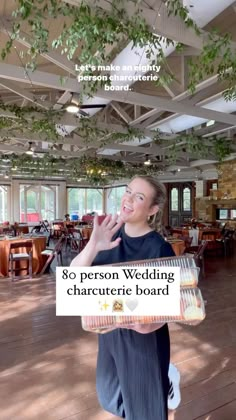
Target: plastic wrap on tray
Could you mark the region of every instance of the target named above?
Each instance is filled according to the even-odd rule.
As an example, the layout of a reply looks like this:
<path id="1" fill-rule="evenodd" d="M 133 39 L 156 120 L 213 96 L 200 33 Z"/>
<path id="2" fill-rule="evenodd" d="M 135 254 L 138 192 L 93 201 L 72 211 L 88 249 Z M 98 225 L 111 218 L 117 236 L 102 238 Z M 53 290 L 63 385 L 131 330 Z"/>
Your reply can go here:
<path id="1" fill-rule="evenodd" d="M 177 257 L 170 257 L 154 259 L 135 261 L 126 262 L 114 264 L 111 266 L 122 266 L 139 267 L 137 266 L 146 267 L 180 267 L 180 287 L 196 287 L 198 283 L 199 269 L 196 265 L 194 258 L 190 257 L 182 256 Z"/>
<path id="2" fill-rule="evenodd" d="M 205 311 L 204 302 L 200 290 L 197 288 L 182 288 L 180 291 L 181 296 L 180 303 L 180 316 L 126 316 L 124 315 L 120 316 L 115 315 L 103 316 L 82 316 L 82 326 L 84 330 L 96 332 L 102 332 L 106 330 L 124 327 L 129 327 L 133 325 L 141 324 L 162 323 L 178 322 L 196 325 L 205 319 Z"/>

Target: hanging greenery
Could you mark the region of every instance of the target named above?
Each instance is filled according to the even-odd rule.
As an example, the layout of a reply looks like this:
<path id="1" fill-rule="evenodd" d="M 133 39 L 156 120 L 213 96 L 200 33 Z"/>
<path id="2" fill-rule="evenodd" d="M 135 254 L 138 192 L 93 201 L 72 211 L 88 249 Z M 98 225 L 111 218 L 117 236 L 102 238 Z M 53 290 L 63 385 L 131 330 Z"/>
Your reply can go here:
<path id="1" fill-rule="evenodd" d="M 13 176 L 17 174 L 38 177 L 60 176 L 74 182 L 83 181 L 93 184 L 99 184 L 104 185 L 112 182 L 118 180 L 130 178 L 135 175 L 157 175 L 165 170 L 171 164 L 176 164 L 179 156 L 183 156 L 183 152 L 195 158 L 204 158 L 207 156 L 211 159 L 217 159 L 220 163 L 232 153 L 232 149 L 230 145 L 231 140 L 226 138 L 218 138 L 215 136 L 205 138 L 192 134 L 188 135 L 180 135 L 174 142 L 165 152 L 165 156 L 164 163 L 160 162 L 153 163 L 149 166 L 132 163 L 132 165 L 118 160 L 113 160 L 95 157 L 89 157 L 85 155 L 77 158 L 69 158 L 53 157 L 50 153 L 45 153 L 41 159 L 36 155 L 35 157 L 25 154 L 17 155 L 13 154 L 7 155 L 3 155 L 0 159 L 0 165 L 5 167 L 5 171 L 9 172 Z M 164 146 L 164 142 L 158 139 L 155 143 Z"/>
<path id="2" fill-rule="evenodd" d="M 9 114 L 9 116 L 0 116 L 0 129 L 6 130 L 5 134 L 5 138 L 11 138 L 26 131 L 33 134 L 34 132 L 40 138 L 47 140 L 54 140 L 55 142 L 62 137 L 58 133 L 56 129 L 56 123 L 63 113 L 59 111 L 41 109 L 33 106 L 20 107 L 16 104 L 12 105 L 11 104 L 7 105 L 1 102 L 0 103 L 0 110 L 2 110 Z M 98 128 L 96 118 L 89 119 L 82 117 L 75 123 L 77 124 L 81 141 L 86 146 L 92 144 L 96 144 L 99 139 L 101 139 L 100 146 L 119 141 L 120 143 L 137 138 L 140 140 L 145 137 L 145 131 L 131 127 L 124 126 L 124 132 L 112 131 L 112 129 L 104 128 Z M 158 138 L 160 132 L 157 132 L 154 138 Z M 76 126 L 74 131 L 76 132 Z"/>
<path id="3" fill-rule="evenodd" d="M 226 158 L 233 152 L 232 145 L 232 140 L 226 137 L 219 138 L 216 136 L 210 136 L 206 138 L 199 136 L 194 133 L 188 134 L 179 135 L 175 140 L 173 144 L 169 147 L 168 152 L 168 157 L 167 159 L 170 164 L 175 164 L 178 158 L 181 153 L 186 153 L 186 158 L 191 155 L 191 158 L 197 158 L 202 159 L 208 157 L 213 160 L 215 159 L 221 162 Z"/>
<path id="4" fill-rule="evenodd" d="M 9 117 L 0 117 L 0 128 L 5 129 L 4 141 L 8 138 L 12 138 L 20 132 L 24 133 L 24 131 L 37 134 L 37 138 L 54 141 L 55 144 L 60 143 L 60 137 L 55 129 L 55 113 L 31 106 L 22 108 L 15 105 L 6 105 L 0 102 L 0 109 L 10 113 Z M 156 144 L 163 148 L 163 153 L 167 164 L 175 164 L 182 152 L 184 152 L 192 158 L 204 158 L 209 155 L 214 159 L 222 161 L 232 153 L 232 149 L 230 145 L 231 139 L 223 137 L 218 138 L 215 136 L 204 138 L 193 133 L 185 135 L 179 134 L 174 141 L 170 141 L 170 145 L 166 150 L 166 140 L 161 139 L 162 135 L 158 130 L 152 140 Z M 98 128 L 96 119 L 89 119 L 83 118 L 78 121 L 79 127 L 80 144 L 86 146 L 96 144 L 100 147 L 111 144 L 115 142 L 122 143 L 137 138 L 140 140 L 146 137 L 145 130 L 144 131 L 131 127 L 124 126 L 127 132 L 112 132 L 108 129 L 104 129 Z M 42 161 L 39 159 L 35 160 L 26 155 L 21 155 L 19 158 L 22 164 L 18 163 L 16 166 L 23 168 L 25 164 L 34 162 L 33 168 L 37 172 L 46 172 L 42 167 L 43 162 L 45 165 L 47 175 L 58 173 L 59 169 L 65 167 L 64 162 L 60 158 L 46 157 Z M 85 163 L 84 158 L 73 159 L 66 160 L 74 170 L 73 176 L 80 178 L 79 173 L 76 168 L 79 168 L 82 162 L 87 179 L 91 181 L 98 179 L 105 180 L 104 175 L 101 175 L 102 172 L 106 173 L 107 169 L 98 167 L 91 172 L 87 172 L 84 167 Z M 127 164 L 120 172 L 118 171 L 115 176 L 123 177 L 124 175 L 133 176 L 137 167 L 132 171 Z M 107 160 L 107 164 L 111 173 L 118 164 L 117 169 L 119 169 L 119 162 Z M 152 168 L 140 168 L 137 169 L 144 171 L 152 171 Z M 66 144 L 66 137 L 64 137 L 60 144 Z M 101 165 L 101 160 L 98 159 L 99 165 Z"/>
<path id="5" fill-rule="evenodd" d="M 21 175 L 29 175 L 36 178 L 53 176 L 62 177 L 68 180 L 76 183 L 81 182 L 88 182 L 94 185 L 105 185 L 114 181 L 133 177 L 135 175 L 157 175 L 159 168 L 155 167 L 148 167 L 141 164 L 132 164 L 132 166 L 119 161 L 115 161 L 107 159 L 102 159 L 83 156 L 79 158 L 68 158 L 70 159 L 56 158 L 45 152 L 43 158 L 36 158 L 26 154 L 18 155 L 13 154 L 0 157 L 0 166 L 4 166 L 5 172 L 12 176 Z"/>
<path id="6" fill-rule="evenodd" d="M 39 55 L 48 52 L 52 49 L 57 49 L 69 59 L 79 66 L 88 66 L 88 70 L 84 70 L 83 74 L 92 75 L 91 67 L 110 63 L 112 59 L 112 52 L 107 54 L 107 47 L 116 45 L 116 53 L 120 52 L 118 47 L 131 40 L 133 47 L 144 47 L 146 56 L 150 60 L 152 65 L 161 66 L 162 72 L 158 73 L 159 77 L 158 83 L 169 83 L 173 80 L 174 76 L 169 70 L 163 50 L 163 44 L 168 45 L 174 41 L 152 33 L 150 28 L 142 17 L 140 1 L 136 0 L 109 0 L 110 11 L 103 10 L 96 0 L 91 8 L 85 0 L 74 6 L 59 0 L 16 0 L 17 7 L 13 14 L 13 22 L 8 41 L 0 53 L 3 60 L 12 50 L 15 41 L 21 37 L 21 31 L 26 22 L 29 28 L 30 44 L 26 56 L 22 58 L 26 64 L 26 71 L 35 69 Z M 197 84 L 207 76 L 217 74 L 220 80 L 228 82 L 228 88 L 224 93 L 226 100 L 236 100 L 236 59 L 235 54 L 231 47 L 231 37 L 228 33 L 222 36 L 213 30 L 206 39 L 200 55 L 191 60 L 189 74 L 190 78 L 189 87 L 193 93 Z M 134 170 L 121 162 L 109 161 L 98 159 L 94 160 L 91 168 L 85 158 L 52 161 L 49 155 L 42 160 L 45 165 L 45 170 L 39 159 L 35 160 L 25 155 L 21 155 L 17 167 L 28 165 L 28 170 L 33 170 L 36 174 L 43 173 L 47 175 L 59 174 L 61 167 L 65 168 L 73 179 L 80 178 L 81 171 L 91 182 L 107 182 L 110 176 L 117 177 L 132 176 L 135 171 L 157 171 L 151 167 L 134 166 Z M 27 131 L 37 134 L 40 138 L 57 141 L 60 137 L 54 124 L 63 113 L 34 107 L 21 107 L 0 103 L 0 110 L 11 112 L 12 116 L 0 116 L 0 128 L 7 132 L 11 138 L 17 133 Z M 169 147 L 169 157 L 168 162 L 175 163 L 181 151 L 200 158 L 208 156 L 215 156 L 220 162 L 232 152 L 228 139 L 214 137 L 206 139 L 192 134 L 185 136 L 181 135 L 177 136 L 174 144 Z M 131 140 L 135 137 L 139 139 L 146 137 L 143 131 L 128 127 L 126 133 L 111 132 L 107 129 L 98 128 L 96 118 L 88 119 L 82 118 L 78 121 L 79 135 L 84 145 L 94 144 L 99 140 L 101 146 L 111 143 Z M 197 35 L 201 36 L 202 32 L 191 18 L 187 7 L 183 6 L 182 0 L 168 0 L 163 3 L 163 7 L 167 7 L 169 15 L 179 16 L 185 23 L 187 27 L 193 28 Z M 95 81 L 83 84 L 83 93 L 94 95 L 98 88 L 104 85 L 103 81 Z M 50 36 L 50 22 L 53 26 L 57 18 L 62 18 L 64 23 L 61 32 L 52 40 Z M 132 17 L 128 17 L 126 10 L 127 3 L 136 4 L 136 10 Z M 161 145 L 161 136 L 158 132 L 154 141 Z M 180 50 L 185 46 L 178 44 L 176 50 Z M 155 59 L 151 60 L 155 52 Z"/>
<path id="7" fill-rule="evenodd" d="M 55 118 L 60 115 L 53 110 L 48 110 L 40 108 L 33 106 L 21 107 L 15 104 L 5 104 L 2 102 L 0 102 L 0 110 L 4 111 L 10 115 L 8 116 L 0 116 L 0 129 L 8 129 L 9 134 L 13 135 L 14 131 L 21 132 L 26 130 L 32 133 L 42 134 L 47 138 L 53 139 L 55 140 L 59 138 L 55 125 Z"/>
<path id="8" fill-rule="evenodd" d="M 162 72 L 158 74 L 158 84 L 164 84 L 172 81 L 174 77 L 167 64 L 163 50 L 163 44 L 168 45 L 174 41 L 153 33 L 142 16 L 140 2 L 136 0 L 109 0 L 110 11 L 103 10 L 96 0 L 91 8 L 86 0 L 75 6 L 56 0 L 16 0 L 18 7 L 14 10 L 12 28 L 7 42 L 0 55 L 4 60 L 12 49 L 15 40 L 19 38 L 22 27 L 26 21 L 30 29 L 30 46 L 27 52 L 28 61 L 26 67 L 31 69 L 35 69 L 39 55 L 48 52 L 52 49 L 59 49 L 61 53 L 66 55 L 69 60 L 73 60 L 76 64 L 90 66 L 97 66 L 104 63 L 109 64 L 112 58 L 112 52 L 107 53 L 107 46 L 123 45 L 125 40 L 131 41 L 134 47 L 145 47 L 146 56 L 152 63 L 162 67 Z M 227 80 L 228 88 L 225 93 L 226 100 L 235 99 L 236 95 L 236 63 L 235 52 L 231 47 L 231 36 L 227 34 L 223 36 L 212 31 L 205 40 L 204 46 L 199 56 L 190 62 L 190 88 L 193 92 L 197 84 L 207 75 L 218 74 L 220 80 Z M 168 9 L 168 15 L 179 16 L 188 28 L 193 28 L 198 36 L 202 36 L 202 31 L 190 17 L 188 8 L 184 6 L 182 0 L 168 0 L 162 5 Z M 54 23 L 56 18 L 63 18 L 64 24 L 62 30 L 55 39 L 51 40 L 48 22 Z M 106 82 L 96 80 L 88 83 L 84 83 L 83 88 L 84 93 L 92 95 Z M 127 2 L 136 6 L 133 16 L 129 17 L 126 11 Z M 82 71 L 84 75 L 91 75 L 91 70 Z M 177 50 L 181 49 L 181 45 L 177 45 Z"/>
<path id="9" fill-rule="evenodd" d="M 196 85 L 202 81 L 208 76 L 218 75 L 218 81 L 226 81 L 228 85 L 227 89 L 223 92 L 224 97 L 227 101 L 236 100 L 236 62 L 235 47 L 231 44 L 233 39 L 231 34 L 227 33 L 223 35 L 218 32 L 215 28 L 208 32 L 202 31 L 190 17 L 188 7 L 184 6 L 182 0 L 167 0 L 166 4 L 170 15 L 179 16 L 185 23 L 186 27 L 193 28 L 196 34 L 203 37 L 204 43 L 203 47 L 198 56 L 188 60 L 189 68 L 189 85 L 188 87 L 192 93 L 195 93 Z M 177 51 L 182 51 L 184 45 L 178 43 Z"/>

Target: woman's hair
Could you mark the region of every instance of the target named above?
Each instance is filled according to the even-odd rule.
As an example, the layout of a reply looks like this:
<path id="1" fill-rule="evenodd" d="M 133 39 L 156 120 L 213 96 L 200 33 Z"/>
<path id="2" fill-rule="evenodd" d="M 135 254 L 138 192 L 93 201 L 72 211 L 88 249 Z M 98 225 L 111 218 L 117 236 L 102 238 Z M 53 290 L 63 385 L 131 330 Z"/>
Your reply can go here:
<path id="1" fill-rule="evenodd" d="M 163 226 L 162 221 L 163 213 L 167 196 L 166 190 L 165 186 L 156 179 L 151 176 L 147 176 L 143 175 L 140 176 L 138 175 L 133 178 L 134 179 L 140 178 L 146 181 L 152 188 L 154 192 L 152 201 L 151 206 L 156 205 L 158 205 L 158 211 L 154 215 L 149 217 L 148 223 L 150 227 L 161 234 L 163 233 Z"/>

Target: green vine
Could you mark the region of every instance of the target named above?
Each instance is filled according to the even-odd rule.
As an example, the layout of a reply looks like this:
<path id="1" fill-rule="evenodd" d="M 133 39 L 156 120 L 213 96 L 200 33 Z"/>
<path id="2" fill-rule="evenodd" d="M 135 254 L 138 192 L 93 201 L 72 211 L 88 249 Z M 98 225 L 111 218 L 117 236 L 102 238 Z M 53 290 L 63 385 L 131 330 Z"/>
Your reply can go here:
<path id="1" fill-rule="evenodd" d="M 0 109 L 10 113 L 8 117 L 0 117 L 0 129 L 5 129 L 4 136 L 4 140 L 18 135 L 26 130 L 31 133 L 35 133 L 43 140 L 52 140 L 55 144 L 60 143 L 60 137 L 55 128 L 55 113 L 34 107 L 26 107 L 22 108 L 15 105 L 7 105 L 0 103 Z M 206 138 L 194 134 L 182 135 L 177 136 L 173 144 L 168 147 L 168 157 L 164 156 L 168 164 L 177 162 L 180 152 L 186 152 L 190 157 L 204 158 L 210 154 L 217 160 L 222 161 L 232 153 L 230 145 L 230 139 L 215 136 Z M 124 126 L 124 132 L 115 132 L 108 128 L 100 128 L 96 119 L 92 119 L 80 118 L 78 125 L 79 127 L 78 134 L 80 138 L 81 145 L 88 146 L 96 144 L 100 147 L 111 144 L 126 142 L 135 138 L 142 139 L 147 136 L 144 131 L 131 127 Z M 166 140 L 162 141 L 161 134 L 158 130 L 152 140 L 154 144 L 156 144 L 163 148 L 163 153 L 165 153 L 166 144 Z M 61 160 L 57 158 L 55 161 L 50 161 L 50 168 L 54 170 L 54 165 L 61 164 Z M 37 162 L 41 161 L 33 159 L 35 167 L 38 171 Z M 62 144 L 66 144 L 66 137 L 64 138 Z M 29 157 L 25 157 L 24 163 L 28 161 Z M 56 117 L 61 114 L 56 112 Z M 81 163 L 81 159 L 75 161 Z M 115 164 L 113 160 L 112 170 Z M 73 160 L 69 162 L 73 165 Z M 47 163 L 44 158 L 43 162 Z M 125 174 L 122 171 L 121 175 Z"/>
<path id="2" fill-rule="evenodd" d="M 150 59 L 156 50 L 160 51 L 153 62 L 159 63 L 164 61 L 164 55 L 161 46 L 161 42 L 165 41 L 168 46 L 172 41 L 161 36 L 157 36 L 151 32 L 149 27 L 145 21 L 140 15 L 140 8 L 137 1 L 132 1 L 133 4 L 137 3 L 135 13 L 130 17 L 126 14 L 125 6 L 126 2 L 111 0 L 110 3 L 112 10 L 109 12 L 101 8 L 95 3 L 93 9 L 84 1 L 76 7 L 57 0 L 49 0 L 45 2 L 41 0 L 17 0 L 19 6 L 13 13 L 14 21 L 9 39 L 1 52 L 1 56 L 3 61 L 12 50 L 14 41 L 19 38 L 22 25 L 26 21 L 30 28 L 30 34 L 31 44 L 27 51 L 27 55 L 30 59 L 25 68 L 32 70 L 36 68 L 38 58 L 40 54 L 48 52 L 51 48 L 55 49 L 59 49 L 61 53 L 67 56 L 68 60 L 73 60 L 80 65 L 93 66 L 97 67 L 103 63 L 109 63 L 112 57 L 112 53 L 106 54 L 107 46 L 119 45 L 125 39 L 132 42 L 134 47 L 138 46 L 141 48 L 145 47 L 145 51 L 146 57 Z M 49 30 L 47 29 L 46 20 L 53 20 L 58 17 L 65 18 L 63 28 L 59 36 L 51 41 L 49 38 Z M 83 83 L 83 93 L 92 95 L 100 88 L 109 83 L 96 80 L 88 83 Z M 83 76 L 92 75 L 91 70 L 83 71 Z"/>
<path id="3" fill-rule="evenodd" d="M 76 64 L 96 67 L 104 63 L 109 64 L 112 59 L 113 51 L 107 53 L 107 46 L 124 45 L 124 41 L 131 41 L 133 46 L 145 47 L 145 55 L 150 61 L 154 57 L 151 64 L 161 65 L 162 71 L 159 75 L 159 79 L 156 83 L 162 85 L 172 83 L 174 76 L 168 66 L 162 47 L 163 41 L 168 45 L 174 41 L 152 33 L 151 29 L 142 17 L 140 2 L 136 0 L 127 0 L 136 7 L 133 16 L 129 17 L 125 8 L 127 1 L 123 0 L 108 0 L 111 10 L 107 11 L 99 7 L 99 3 L 95 0 L 93 7 L 89 6 L 85 0 L 76 6 L 71 5 L 59 0 L 16 0 L 18 7 L 14 10 L 12 28 L 9 38 L 1 52 L 3 61 L 12 49 L 15 40 L 19 39 L 22 27 L 26 21 L 30 29 L 30 40 L 31 44 L 27 52 L 28 60 L 27 69 L 34 70 L 37 64 L 37 60 L 40 54 L 49 52 L 51 48 L 60 50 L 61 54 L 66 55 L 69 60 L 73 59 Z M 219 80 L 227 81 L 228 85 L 224 95 L 227 100 L 236 100 L 236 63 L 235 52 L 231 47 L 231 37 L 228 33 L 223 36 L 211 31 L 200 54 L 196 59 L 190 61 L 190 75 L 189 89 L 194 92 L 197 84 L 206 76 L 218 74 Z M 190 16 L 188 7 L 184 6 L 182 0 L 168 0 L 163 3 L 163 7 L 167 7 L 168 14 L 180 17 L 188 28 L 192 28 L 199 37 L 203 33 Z M 93 96 L 97 89 L 109 83 L 109 76 L 107 81 L 96 80 L 88 83 L 83 82 L 83 93 Z M 55 19 L 59 17 L 64 18 L 64 24 L 61 32 L 55 39 L 51 40 L 49 31 L 50 25 L 54 25 Z M 82 72 L 84 76 L 95 74 L 91 70 L 87 70 Z M 177 45 L 177 50 L 181 49 L 182 45 Z"/>
<path id="4" fill-rule="evenodd" d="M 59 176 L 73 182 L 85 181 L 95 185 L 104 185 L 120 179 L 130 178 L 135 175 L 143 175 L 147 174 L 152 175 L 157 175 L 160 170 L 164 170 L 171 164 L 175 164 L 178 159 L 180 152 L 185 152 L 195 157 L 204 158 L 207 156 L 214 156 L 220 163 L 232 153 L 230 146 L 230 139 L 213 137 L 205 139 L 199 136 L 191 135 L 178 137 L 168 150 L 168 157 L 165 155 L 165 166 L 154 165 L 146 166 L 142 164 L 133 164 L 125 163 L 120 160 L 116 161 L 103 158 L 83 156 L 76 158 L 68 158 L 54 157 L 48 153 L 44 154 L 43 158 L 33 157 L 26 154 L 18 155 L 3 155 L 0 159 L 0 165 L 4 165 L 5 170 L 11 173 L 12 176 L 19 174 L 37 178 L 40 177 Z M 160 145 L 163 145 L 160 139 L 155 141 Z"/>
<path id="5" fill-rule="evenodd" d="M 233 151 L 231 147 L 230 146 L 231 139 L 219 138 L 218 139 L 215 135 L 213 138 L 214 144 L 214 152 L 218 160 L 221 162 L 230 155 Z"/>
<path id="6" fill-rule="evenodd" d="M 194 29 L 196 34 L 199 35 L 201 34 L 201 31 L 193 19 L 190 18 L 189 13 L 189 9 L 185 6 L 183 4 L 183 0 L 167 0 L 165 3 L 167 7 L 169 17 L 170 15 L 179 16 L 185 23 L 186 27 Z"/>
<path id="7" fill-rule="evenodd" d="M 4 165 L 5 169 L 7 164 L 7 171 L 13 176 L 18 175 L 29 175 L 36 178 L 41 177 L 57 176 L 64 177 L 68 180 L 76 183 L 79 181 L 84 181 L 94 185 L 104 185 L 120 179 L 130 178 L 137 174 L 142 175 L 149 174 L 153 175 L 157 173 L 157 169 L 152 167 L 146 167 L 141 164 L 133 165 L 131 166 L 120 161 L 114 161 L 107 159 L 102 159 L 83 156 L 79 158 L 72 158 L 66 159 L 53 157 L 46 152 L 42 159 L 37 159 L 26 154 L 5 156 L 0 158 L 0 165 Z"/>
<path id="8" fill-rule="evenodd" d="M 188 87 L 192 93 L 195 93 L 196 85 L 203 80 L 207 76 L 218 75 L 218 80 L 228 82 L 228 86 L 223 95 L 226 101 L 236 100 L 236 61 L 235 50 L 231 45 L 232 38 L 231 34 L 227 33 L 224 35 L 219 34 L 216 29 L 215 29 L 207 33 L 207 38 L 205 39 L 205 43 L 198 57 L 189 59 L 189 85 Z M 193 28 L 196 34 L 200 36 L 203 33 L 193 20 L 189 16 L 189 11 L 187 7 L 183 5 L 182 0 L 167 0 L 167 6 L 169 11 L 169 15 L 179 16 L 184 22 L 187 27 Z M 185 48 L 182 44 L 178 44 L 176 50 L 180 52 Z"/>
<path id="9" fill-rule="evenodd" d="M 203 138 L 202 136 L 198 136 L 194 134 L 188 134 L 184 135 L 181 135 L 176 138 L 173 144 L 169 149 L 169 154 L 167 160 L 170 164 L 175 164 L 177 160 L 180 153 L 181 152 L 188 154 L 192 157 L 202 159 L 208 156 L 212 156 L 212 158 L 217 159 L 220 163 L 226 158 L 230 156 L 233 151 L 230 144 L 233 140 L 223 137 L 211 136 L 207 138 Z"/>
<path id="10" fill-rule="evenodd" d="M 197 59 L 189 59 L 189 75 L 190 79 L 189 88 L 194 94 L 195 90 L 196 84 L 203 80 L 207 76 L 218 74 L 219 81 L 227 81 L 229 86 L 223 93 L 224 97 L 227 101 L 236 100 L 236 58 L 235 53 L 230 46 L 233 37 L 229 34 L 225 34 L 224 36 L 219 35 L 216 31 L 213 32 L 208 35 L 208 42 L 203 48 Z"/>
<path id="11" fill-rule="evenodd" d="M 20 132 L 25 132 L 26 130 L 31 133 L 34 133 L 43 139 L 48 140 L 52 140 L 56 143 L 61 137 L 56 129 L 56 125 L 59 116 L 60 118 L 63 113 L 52 110 L 46 110 L 32 106 L 22 107 L 15 105 L 7 105 L 1 102 L 0 103 L 0 110 L 4 111 L 10 115 L 0 117 L 0 129 L 6 129 L 5 138 L 12 138 Z M 114 131 L 108 128 L 102 129 L 97 127 L 97 118 L 88 119 L 82 117 L 78 122 L 78 134 L 84 146 L 94 144 L 101 138 L 100 146 L 102 146 L 116 142 L 120 143 L 134 139 L 135 137 L 140 140 L 145 137 L 145 133 L 141 130 L 133 127 L 124 126 L 124 132 Z M 158 138 L 159 135 L 157 131 L 155 138 Z M 74 131 L 76 132 L 76 127 Z"/>
<path id="12" fill-rule="evenodd" d="M 21 107 L 15 104 L 9 104 L 7 105 L 0 101 L 0 110 L 7 112 L 9 112 L 9 116 L 4 117 L 0 117 L 0 129 L 6 129 L 13 131 L 18 131 L 23 132 L 27 126 L 27 131 L 38 134 L 42 134 L 48 138 L 55 140 L 59 138 L 57 131 L 56 131 L 54 119 L 59 113 L 56 114 L 53 110 L 44 110 L 33 106 Z"/>

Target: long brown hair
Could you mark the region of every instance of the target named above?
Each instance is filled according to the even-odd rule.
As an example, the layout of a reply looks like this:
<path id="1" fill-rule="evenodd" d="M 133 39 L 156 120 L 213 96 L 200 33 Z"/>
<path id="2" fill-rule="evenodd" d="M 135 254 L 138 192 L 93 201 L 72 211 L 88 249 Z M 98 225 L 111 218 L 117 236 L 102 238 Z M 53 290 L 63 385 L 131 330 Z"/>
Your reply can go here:
<path id="1" fill-rule="evenodd" d="M 141 175 L 141 176 L 138 175 L 133 178 L 134 179 L 140 178 L 146 181 L 152 188 L 154 192 L 152 199 L 152 201 L 151 206 L 158 205 L 158 211 L 153 215 L 149 217 L 148 222 L 149 226 L 154 230 L 157 231 L 162 234 L 163 232 L 163 222 L 162 224 L 163 213 L 167 196 L 166 190 L 165 186 L 152 176 Z"/>

